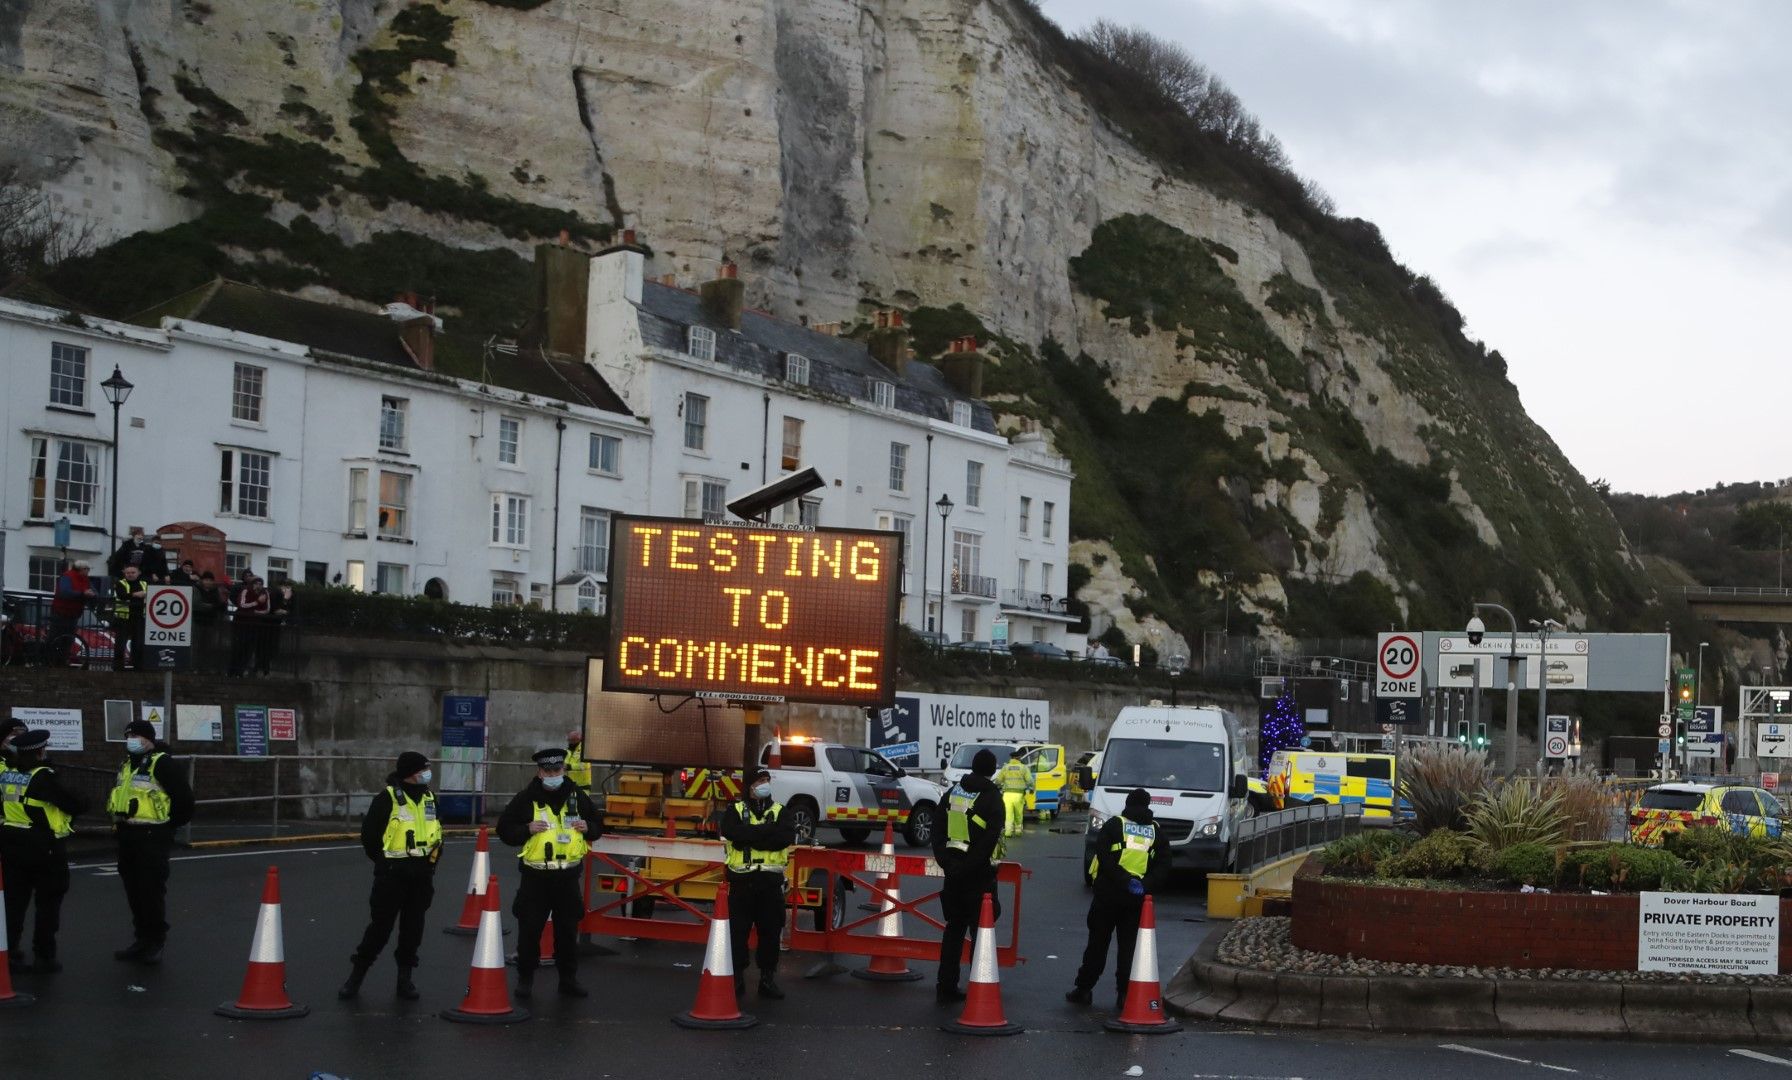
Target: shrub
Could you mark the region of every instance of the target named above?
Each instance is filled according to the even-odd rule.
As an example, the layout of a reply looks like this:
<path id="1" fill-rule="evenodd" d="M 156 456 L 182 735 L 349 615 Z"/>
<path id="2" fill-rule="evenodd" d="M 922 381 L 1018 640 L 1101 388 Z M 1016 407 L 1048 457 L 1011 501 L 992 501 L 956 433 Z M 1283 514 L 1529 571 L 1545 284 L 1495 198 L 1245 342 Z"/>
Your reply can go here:
<path id="1" fill-rule="evenodd" d="M 1541 887 L 1550 887 L 1556 880 L 1558 858 L 1555 849 L 1543 843 L 1519 842 L 1508 846 L 1494 853 L 1489 861 L 1489 868 L 1494 877 L 1503 882 L 1515 885 L 1530 884 Z"/>
<path id="2" fill-rule="evenodd" d="M 1568 772 L 1544 781 L 1543 791 L 1560 795 L 1564 824 L 1565 839 L 1573 841 L 1589 841 L 1611 839 L 1619 810 L 1619 796 L 1613 784 L 1590 772 Z"/>
<path id="3" fill-rule="evenodd" d="M 1565 826 L 1562 796 L 1557 792 L 1547 791 L 1525 779 L 1510 779 L 1482 793 L 1466 812 L 1468 832 L 1486 853 L 1494 853 L 1516 844 L 1554 845 L 1564 840 Z"/>
<path id="4" fill-rule="evenodd" d="M 1479 867 L 1478 854 L 1474 841 L 1467 836 L 1449 829 L 1436 829 L 1399 853 L 1391 855 L 1379 863 L 1378 871 L 1382 876 L 1435 879 L 1459 877 Z"/>
<path id="5" fill-rule="evenodd" d="M 1484 752 L 1464 750 L 1458 747 L 1433 745 L 1418 748 L 1403 762 L 1400 779 L 1400 794 L 1412 806 L 1419 833 L 1426 834 L 1438 829 L 1463 829 L 1466 825 L 1466 810 L 1491 784 L 1492 772 Z"/>
<path id="6" fill-rule="evenodd" d="M 1731 857 L 1734 837 L 1727 828 L 1711 826 L 1696 826 L 1677 832 L 1668 834 L 1663 843 L 1663 849 L 1689 863 L 1696 864 L 1707 861 L 1728 861 Z"/>
<path id="7" fill-rule="evenodd" d="M 1556 878 L 1558 886 L 1569 888 L 1583 887 L 1594 890 L 1652 891 L 1662 889 L 1685 889 L 1694 886 L 1694 877 L 1685 864 L 1670 852 L 1620 843 L 1606 843 L 1568 849 L 1563 855 Z"/>
<path id="8" fill-rule="evenodd" d="M 1363 831 L 1328 844 L 1319 854 L 1327 872 L 1343 876 L 1368 876 L 1376 873 L 1383 861 L 1412 847 L 1417 838 L 1410 833 L 1376 829 Z"/>

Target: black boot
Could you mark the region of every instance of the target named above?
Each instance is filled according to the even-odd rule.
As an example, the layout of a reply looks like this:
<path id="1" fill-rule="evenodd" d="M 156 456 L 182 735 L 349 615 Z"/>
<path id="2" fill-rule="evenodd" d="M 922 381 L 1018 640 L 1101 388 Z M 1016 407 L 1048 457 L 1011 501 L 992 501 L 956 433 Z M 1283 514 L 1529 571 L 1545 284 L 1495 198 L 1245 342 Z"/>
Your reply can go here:
<path id="1" fill-rule="evenodd" d="M 783 1000 L 786 995 L 776 984 L 773 978 L 769 973 L 761 977 L 758 984 L 758 996 L 772 1000 Z"/>
<path id="2" fill-rule="evenodd" d="M 1087 1005 L 1092 1003 L 1092 990 L 1078 986 L 1066 993 L 1065 999 L 1074 1004 Z"/>
<path id="3" fill-rule="evenodd" d="M 526 970 L 518 969 L 515 992 L 515 998 L 526 1000 L 532 997 L 532 987 L 534 976 L 534 969 Z"/>
<path id="4" fill-rule="evenodd" d="M 115 961 L 136 961 L 142 956 L 146 949 L 146 944 L 140 940 L 134 942 L 129 946 L 114 952 Z"/>
<path id="5" fill-rule="evenodd" d="M 966 997 L 965 992 L 955 986 L 939 985 L 936 989 L 936 1004 L 948 1004 L 965 1001 Z"/>
<path id="6" fill-rule="evenodd" d="M 589 998 L 589 992 L 579 984 L 574 976 L 567 974 L 562 974 L 558 982 L 558 992 L 560 996 L 571 998 Z"/>
<path id="7" fill-rule="evenodd" d="M 363 982 L 371 966 L 370 962 L 354 957 L 351 961 L 351 971 L 344 983 L 338 990 L 338 999 L 349 1000 L 357 997 Z"/>
<path id="8" fill-rule="evenodd" d="M 737 998 L 744 995 L 746 987 L 746 979 L 744 973 L 740 972 L 736 972 L 734 976 L 734 987 Z"/>
<path id="9" fill-rule="evenodd" d="M 158 941 L 142 943 L 140 952 L 136 958 L 136 963 L 148 966 L 158 965 L 162 961 L 163 943 Z"/>
<path id="10" fill-rule="evenodd" d="M 413 966 L 406 966 L 402 965 L 398 967 L 395 991 L 397 997 L 402 1000 L 413 1001 L 418 999 L 420 995 L 412 979 Z"/>

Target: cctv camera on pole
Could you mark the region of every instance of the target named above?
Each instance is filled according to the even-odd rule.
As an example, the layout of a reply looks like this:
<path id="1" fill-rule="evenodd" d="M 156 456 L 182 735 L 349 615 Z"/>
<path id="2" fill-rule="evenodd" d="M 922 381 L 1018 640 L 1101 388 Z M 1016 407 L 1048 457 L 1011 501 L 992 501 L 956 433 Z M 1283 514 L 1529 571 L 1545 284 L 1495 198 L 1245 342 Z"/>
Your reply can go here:
<path id="1" fill-rule="evenodd" d="M 770 511 L 781 505 L 800 498 L 807 493 L 825 486 L 825 482 L 814 467 L 809 467 L 753 490 L 726 504 L 728 511 L 743 521 L 766 521 Z"/>

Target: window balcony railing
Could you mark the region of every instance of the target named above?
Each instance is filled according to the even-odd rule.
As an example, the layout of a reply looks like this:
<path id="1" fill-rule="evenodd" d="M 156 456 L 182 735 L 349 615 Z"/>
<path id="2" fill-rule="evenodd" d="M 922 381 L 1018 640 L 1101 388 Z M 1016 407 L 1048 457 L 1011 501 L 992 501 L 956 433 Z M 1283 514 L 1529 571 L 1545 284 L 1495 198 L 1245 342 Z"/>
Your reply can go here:
<path id="1" fill-rule="evenodd" d="M 997 595 L 997 583 L 993 577 L 963 574 L 956 571 L 951 574 L 952 591 L 955 596 L 994 600 Z"/>
<path id="2" fill-rule="evenodd" d="M 1009 589 L 1002 592 L 1002 607 L 1012 610 L 1043 613 L 1064 616 L 1069 615 L 1067 598 L 1028 591 Z"/>

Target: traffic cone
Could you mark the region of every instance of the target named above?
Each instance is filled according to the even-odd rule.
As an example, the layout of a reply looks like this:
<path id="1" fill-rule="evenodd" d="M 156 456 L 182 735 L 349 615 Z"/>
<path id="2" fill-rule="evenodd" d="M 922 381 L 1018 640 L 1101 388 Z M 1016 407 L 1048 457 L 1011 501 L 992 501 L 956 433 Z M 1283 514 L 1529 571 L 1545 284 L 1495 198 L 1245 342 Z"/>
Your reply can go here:
<path id="1" fill-rule="evenodd" d="M 14 991 L 11 980 L 9 959 L 3 876 L 0 879 L 0 1008 L 28 1006 L 36 1002 L 35 995 Z"/>
<path id="2" fill-rule="evenodd" d="M 216 1014 L 236 1019 L 278 1019 L 302 1017 L 308 1014 L 309 1007 L 292 1004 L 285 987 L 285 967 L 278 867 L 269 866 L 267 873 L 246 972 L 238 999 L 220 1005 L 214 1010 Z"/>
<path id="3" fill-rule="evenodd" d="M 443 929 L 445 933 L 464 936 L 472 936 L 477 934 L 484 905 L 484 892 L 487 881 L 490 875 L 488 827 L 482 825 L 479 830 L 475 853 L 469 876 L 467 889 L 459 921 L 454 925 Z M 509 934 L 508 927 L 501 932 Z"/>
<path id="4" fill-rule="evenodd" d="M 539 966 L 555 966 L 553 922 L 551 911 L 544 923 L 538 947 L 539 961 Z M 519 958 L 516 953 L 512 953 L 507 956 L 507 963 L 514 966 Z"/>
<path id="5" fill-rule="evenodd" d="M 502 952 L 502 929 L 499 911 L 499 894 L 497 882 L 495 876 L 488 878 L 485 893 L 485 905 L 482 911 L 471 964 L 466 995 L 460 1006 L 440 1012 L 443 1019 L 457 1022 L 490 1024 L 506 1024 L 528 1020 L 530 1012 L 513 1006 L 510 998 L 507 974 Z"/>
<path id="6" fill-rule="evenodd" d="M 866 980 L 891 982 L 919 980 L 923 977 L 921 973 L 908 967 L 905 959 L 898 957 L 873 956 L 866 967 L 853 970 L 852 976 Z M 892 872 L 883 878 L 882 887 L 887 894 L 882 904 L 884 915 L 880 924 L 879 936 L 885 938 L 902 938 L 901 914 L 896 905 L 900 898 L 899 875 Z M 895 852 L 894 846 L 893 823 L 887 822 L 881 853 L 893 860 Z"/>
<path id="7" fill-rule="evenodd" d="M 729 929 L 728 886 L 724 881 L 718 888 L 707 940 L 704 963 L 695 1003 L 691 1010 L 673 1016 L 671 1021 L 682 1027 L 697 1029 L 742 1029 L 757 1025 L 757 1017 L 741 1012 L 736 998 Z"/>
<path id="8" fill-rule="evenodd" d="M 967 996 L 962 1014 L 958 1019 L 941 1025 L 941 1030 L 962 1034 L 987 1036 L 1019 1034 L 1024 1029 L 1007 1021 L 1002 1007 L 996 951 L 993 898 L 986 893 L 983 898 L 973 953 Z"/>
<path id="9" fill-rule="evenodd" d="M 1125 1000 L 1119 1016 L 1105 1021 L 1104 1026 L 1111 1031 L 1139 1034 L 1163 1034 L 1181 1030 L 1182 1024 L 1164 1013 L 1156 955 L 1154 902 L 1151 895 L 1144 898 Z"/>

